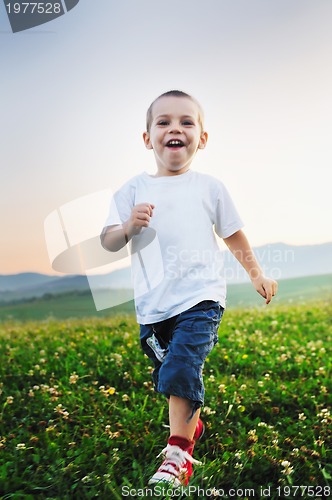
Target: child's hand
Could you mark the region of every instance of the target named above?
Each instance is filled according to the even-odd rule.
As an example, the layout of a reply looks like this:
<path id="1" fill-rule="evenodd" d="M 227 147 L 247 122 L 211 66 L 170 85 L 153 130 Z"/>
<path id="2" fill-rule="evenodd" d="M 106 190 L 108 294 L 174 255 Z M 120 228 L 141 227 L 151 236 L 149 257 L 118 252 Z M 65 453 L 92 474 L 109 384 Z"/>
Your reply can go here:
<path id="1" fill-rule="evenodd" d="M 260 295 L 266 299 L 266 304 L 269 304 L 271 302 L 272 298 L 277 292 L 278 287 L 278 283 L 272 279 L 268 278 L 263 275 L 261 275 L 257 277 L 252 279 L 253 286 L 254 286 L 256 290 Z"/>
<path id="2" fill-rule="evenodd" d="M 132 210 L 131 215 L 129 219 L 125 224 L 125 231 L 128 236 L 131 236 L 135 234 L 139 234 L 139 233 L 143 227 L 148 227 L 150 222 L 150 218 L 152 217 L 153 213 L 154 205 L 149 203 L 140 203 L 142 204 L 135 205 Z"/>

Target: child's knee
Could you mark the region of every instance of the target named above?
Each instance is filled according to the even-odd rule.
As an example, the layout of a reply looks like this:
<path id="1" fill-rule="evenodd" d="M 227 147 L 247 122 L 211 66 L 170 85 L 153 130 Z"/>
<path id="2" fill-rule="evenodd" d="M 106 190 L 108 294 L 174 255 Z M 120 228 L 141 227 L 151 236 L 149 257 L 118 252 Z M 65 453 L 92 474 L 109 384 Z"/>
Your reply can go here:
<path id="1" fill-rule="evenodd" d="M 190 362 L 185 358 L 168 354 L 164 362 L 161 366 L 159 372 L 158 391 L 159 391 L 165 394 L 174 395 L 191 400 L 203 399 L 204 392 L 204 388 L 202 376 L 202 363 L 199 357 L 194 362 L 191 358 Z"/>

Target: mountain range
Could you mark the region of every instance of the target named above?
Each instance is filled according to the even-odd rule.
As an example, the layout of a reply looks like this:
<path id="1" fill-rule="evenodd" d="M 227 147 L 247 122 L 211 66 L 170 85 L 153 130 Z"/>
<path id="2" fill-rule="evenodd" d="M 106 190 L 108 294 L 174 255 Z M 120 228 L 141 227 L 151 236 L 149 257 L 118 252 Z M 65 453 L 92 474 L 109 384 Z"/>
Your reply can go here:
<path id="1" fill-rule="evenodd" d="M 327 274 L 332 274 L 332 242 L 322 244 L 299 246 L 289 245 L 282 243 L 268 244 L 253 249 L 265 273 L 278 280 L 299 277 Z M 57 276 L 26 272 L 26 273 L 0 275 L 0 302 L 5 303 L 20 300 L 25 300 L 34 297 L 40 297 L 46 294 L 58 294 L 73 291 L 80 291 L 89 290 L 89 283 L 86 275 L 71 275 Z M 108 274 L 93 276 L 93 284 L 94 288 L 126 289 L 131 288 L 130 268 L 124 268 Z M 245 271 L 227 249 L 224 253 L 224 266 L 226 278 L 229 284 L 233 284 L 248 281 Z"/>

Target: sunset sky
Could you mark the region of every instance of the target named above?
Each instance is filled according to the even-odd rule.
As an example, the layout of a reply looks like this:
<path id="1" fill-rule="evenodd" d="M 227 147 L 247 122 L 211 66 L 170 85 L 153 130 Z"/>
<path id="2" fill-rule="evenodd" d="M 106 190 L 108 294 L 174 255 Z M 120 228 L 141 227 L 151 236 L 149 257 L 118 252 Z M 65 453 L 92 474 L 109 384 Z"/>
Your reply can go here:
<path id="1" fill-rule="evenodd" d="M 206 150 L 199 151 L 191 168 L 216 176 L 226 184 L 245 223 L 245 230 L 253 246 L 282 241 L 291 244 L 314 244 L 331 241 L 332 92 L 332 2 L 328 0 L 171 0 L 167 2 L 156 0 L 81 0 L 76 7 L 58 19 L 33 29 L 13 34 L 2 1 L 0 5 L 1 111 L 0 115 L 1 207 L 0 274 L 28 271 L 54 273 L 48 255 L 44 232 L 44 220 L 57 208 L 81 198 L 106 189 L 113 191 L 129 178 L 143 171 L 154 172 L 153 153 L 146 150 L 142 140 L 146 111 L 151 101 L 161 93 L 174 88 L 183 90 L 195 96 L 204 107 L 209 138 Z"/>

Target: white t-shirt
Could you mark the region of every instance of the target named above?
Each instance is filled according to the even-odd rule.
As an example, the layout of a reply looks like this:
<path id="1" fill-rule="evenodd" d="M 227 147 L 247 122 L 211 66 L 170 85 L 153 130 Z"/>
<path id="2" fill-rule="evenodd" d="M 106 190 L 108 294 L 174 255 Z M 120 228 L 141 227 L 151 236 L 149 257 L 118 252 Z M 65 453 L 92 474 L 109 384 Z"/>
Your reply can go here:
<path id="1" fill-rule="evenodd" d="M 216 234 L 222 238 L 227 238 L 242 228 L 243 224 L 230 197 L 228 192 L 221 181 L 208 175 L 189 170 L 182 175 L 155 177 L 143 173 L 129 180 L 114 196 L 105 226 L 119 225 L 128 220 L 134 205 L 145 202 L 155 205 L 149 227 L 142 229 L 139 235 L 133 237 L 131 241 L 132 272 L 137 319 L 139 323 L 146 324 L 158 322 L 178 314 L 204 300 L 212 300 L 218 302 L 224 307 L 226 302 L 226 284 L 222 274 L 223 265 L 222 254 L 217 243 Z"/>

